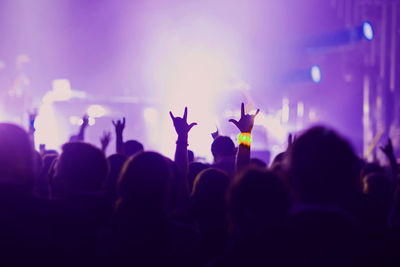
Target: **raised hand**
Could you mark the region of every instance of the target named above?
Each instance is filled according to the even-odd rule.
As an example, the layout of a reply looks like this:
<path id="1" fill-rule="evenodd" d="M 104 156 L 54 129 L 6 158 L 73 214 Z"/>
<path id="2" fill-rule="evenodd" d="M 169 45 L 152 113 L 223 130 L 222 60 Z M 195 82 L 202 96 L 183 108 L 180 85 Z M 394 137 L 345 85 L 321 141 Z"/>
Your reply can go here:
<path id="1" fill-rule="evenodd" d="M 178 135 L 178 137 L 185 137 L 187 138 L 189 132 L 193 126 L 197 125 L 198 124 L 194 122 L 190 124 L 187 123 L 187 107 L 185 107 L 184 114 L 182 118 L 180 117 L 174 117 L 174 116 L 170 110 L 170 116 L 173 122 L 173 124 Z"/>
<path id="2" fill-rule="evenodd" d="M 215 132 L 211 133 L 211 135 L 214 140 L 219 136 L 219 132 L 218 127 Z"/>
<path id="3" fill-rule="evenodd" d="M 81 127 L 82 128 L 86 128 L 89 124 L 89 119 L 88 115 L 85 114 L 82 118 L 82 122 L 83 120 Z"/>
<path id="4" fill-rule="evenodd" d="M 85 131 L 87 127 L 89 124 L 89 119 L 87 115 L 84 115 L 82 118 L 82 125 L 80 127 L 79 133 L 70 137 L 70 141 L 84 141 L 85 137 Z"/>
<path id="5" fill-rule="evenodd" d="M 394 154 L 393 147 L 392 143 L 391 138 L 389 138 L 387 144 L 382 147 L 380 147 L 380 148 L 385 155 L 389 158 L 391 158 Z"/>
<path id="6" fill-rule="evenodd" d="M 294 135 L 291 133 L 289 133 L 288 138 L 288 143 L 287 150 L 291 147 L 296 139 L 296 135 Z"/>
<path id="7" fill-rule="evenodd" d="M 188 143 L 188 133 L 197 123 L 194 122 L 189 124 L 187 122 L 187 107 L 185 107 L 183 118 L 174 116 L 171 111 L 169 112 L 175 129 L 178 135 L 178 138 L 176 142 L 175 158 L 175 162 L 180 170 L 184 177 L 182 184 L 183 191 L 186 198 L 188 197 L 189 193 L 188 179 L 186 179 L 188 171 L 188 153 L 187 149 Z"/>
<path id="8" fill-rule="evenodd" d="M 254 125 L 254 120 L 260 110 L 258 108 L 254 115 L 246 114 L 245 115 L 244 104 L 243 102 L 241 105 L 241 116 L 239 120 L 240 121 L 233 120 L 235 119 L 230 119 L 229 122 L 231 122 L 236 125 L 237 128 L 243 133 L 251 133 L 252 129 Z"/>
<path id="9" fill-rule="evenodd" d="M 101 138 L 100 139 L 102 150 L 104 152 L 105 152 L 108 146 L 111 139 L 111 132 L 103 132 L 103 134 Z"/>
<path id="10" fill-rule="evenodd" d="M 126 120 L 124 116 L 121 122 L 121 120 L 117 120 L 115 123 L 114 119 L 112 122 L 114 126 L 116 135 L 116 152 L 120 154 L 124 154 L 123 139 L 123 131 L 125 127 Z"/>
<path id="11" fill-rule="evenodd" d="M 124 130 L 126 121 L 125 117 L 124 116 L 122 120 L 117 120 L 115 123 L 114 119 L 112 122 L 115 128 L 115 131 L 117 135 L 120 134 L 122 134 L 123 130 Z"/>

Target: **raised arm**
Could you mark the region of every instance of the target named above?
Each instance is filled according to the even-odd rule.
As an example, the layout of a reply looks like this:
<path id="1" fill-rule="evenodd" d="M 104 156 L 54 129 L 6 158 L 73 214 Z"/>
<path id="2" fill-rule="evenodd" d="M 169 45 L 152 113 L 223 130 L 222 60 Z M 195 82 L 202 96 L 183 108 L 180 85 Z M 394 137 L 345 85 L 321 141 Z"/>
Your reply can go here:
<path id="1" fill-rule="evenodd" d="M 87 115 L 84 115 L 82 118 L 83 122 L 81 126 L 76 140 L 79 141 L 84 141 L 85 137 L 85 131 L 86 129 L 89 125 L 89 119 Z"/>
<path id="2" fill-rule="evenodd" d="M 250 160 L 250 151 L 252 139 L 251 134 L 254 124 L 254 120 L 256 116 L 259 112 L 259 108 L 254 115 L 246 114 L 245 115 L 244 104 L 243 102 L 241 105 L 241 116 L 239 121 L 232 119 L 228 120 L 237 126 L 240 132 L 238 137 L 239 147 L 236 160 L 236 171 L 239 172 L 249 164 Z"/>
<path id="3" fill-rule="evenodd" d="M 120 154 L 124 154 L 123 141 L 123 133 L 125 126 L 126 120 L 124 116 L 121 122 L 121 120 L 113 121 L 112 122 L 115 128 L 116 142 L 116 152 Z"/>
<path id="4" fill-rule="evenodd" d="M 104 154 L 106 153 L 106 150 L 108 146 L 111 139 L 111 132 L 103 132 L 103 134 L 101 138 L 100 139 L 101 144 L 101 148 Z"/>
<path id="5" fill-rule="evenodd" d="M 198 124 L 194 122 L 190 124 L 187 123 L 187 107 L 185 107 L 184 113 L 183 117 L 175 117 L 170 111 L 170 114 L 173 124 L 178 136 L 176 143 L 175 160 L 176 163 L 179 167 L 185 178 L 188 170 L 188 153 L 187 149 L 188 143 L 188 134 L 193 126 Z"/>

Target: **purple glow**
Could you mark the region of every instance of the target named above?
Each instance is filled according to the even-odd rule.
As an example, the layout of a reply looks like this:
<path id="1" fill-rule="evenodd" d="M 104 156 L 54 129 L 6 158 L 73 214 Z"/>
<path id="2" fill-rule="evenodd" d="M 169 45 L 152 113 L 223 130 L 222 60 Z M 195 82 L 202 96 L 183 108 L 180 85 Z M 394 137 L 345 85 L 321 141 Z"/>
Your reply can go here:
<path id="1" fill-rule="evenodd" d="M 363 106 L 362 81 L 367 62 L 380 62 L 380 54 L 370 48 L 380 36 L 370 25 L 380 25 L 371 17 L 345 19 L 338 13 L 339 6 L 331 1 L 308 0 L 304 1 L 263 1 L 259 0 L 213 1 L 152 0 L 148 1 L 104 1 L 97 3 L 90 1 L 45 0 L 31 1 L 16 0 L 0 2 L 0 33 L 4 40 L 0 49 L 0 85 L 10 97 L 23 93 L 26 97 L 24 104 L 3 100 L 13 106 L 0 113 L 3 119 L 20 123 L 24 120 L 22 113 L 30 109 L 51 110 L 50 115 L 40 114 L 43 119 L 38 128 L 38 142 L 43 142 L 46 129 L 59 128 L 58 137 L 53 137 L 52 145 L 57 148 L 76 130 L 77 124 L 68 122 L 70 117 L 80 117 L 86 113 L 96 120 L 93 132 L 112 129 L 108 122 L 118 117 L 140 118 L 140 127 L 131 125 L 131 137 L 140 139 L 146 145 L 172 157 L 174 142 L 165 142 L 176 138 L 167 111 L 179 113 L 188 105 L 190 119 L 198 123 L 191 136 L 191 148 L 199 155 L 211 160 L 209 134 L 218 126 L 227 135 L 233 135 L 233 130 L 224 114 L 236 112 L 238 103 L 245 101 L 249 107 L 260 107 L 267 117 L 280 113 L 282 123 L 287 124 L 285 131 L 272 129 L 274 136 L 284 136 L 287 131 L 306 127 L 316 121 L 329 123 L 353 140 L 357 149 L 362 150 L 364 132 L 360 124 Z M 361 23 L 365 38 L 374 42 L 356 42 L 346 45 L 340 44 L 324 49 L 305 50 L 303 44 L 310 40 L 319 40 L 330 33 L 360 27 Z M 293 84 L 280 83 L 278 78 L 307 69 L 315 62 L 319 62 L 310 71 L 314 84 L 303 84 L 300 77 L 289 77 Z M 257 137 L 253 144 L 263 149 L 284 143 L 276 141 L 258 143 Z M 98 135 L 89 133 L 87 139 L 98 144 Z M 283 97 L 288 97 L 289 104 L 282 107 Z M 137 128 L 146 128 L 147 132 L 136 134 Z M 355 21 L 353 25 L 345 25 L 344 21 Z M 259 125 L 270 132 L 272 127 Z M 348 62 L 361 62 L 359 67 Z M 317 87 L 320 95 L 312 93 Z M 309 82 L 310 72 L 304 75 Z M 156 121 L 151 127 L 144 124 Z M 321 68 L 324 76 L 321 85 Z M 391 67 L 391 77 L 396 68 Z M 144 110 L 150 106 L 154 111 Z M 388 47 L 385 51 L 390 52 L 392 48 Z M 351 96 L 344 98 L 351 91 Z"/>

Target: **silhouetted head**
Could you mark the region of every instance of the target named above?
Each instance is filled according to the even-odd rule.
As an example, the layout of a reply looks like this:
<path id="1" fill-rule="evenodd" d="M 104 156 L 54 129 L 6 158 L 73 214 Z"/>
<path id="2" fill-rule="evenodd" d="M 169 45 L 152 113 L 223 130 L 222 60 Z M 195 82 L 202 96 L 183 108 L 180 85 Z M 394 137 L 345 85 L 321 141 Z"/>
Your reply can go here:
<path id="1" fill-rule="evenodd" d="M 225 136 L 218 136 L 213 142 L 211 148 L 212 153 L 214 158 L 214 162 L 218 162 L 224 158 L 229 157 L 234 157 L 236 153 L 236 151 L 234 143 L 229 137 Z"/>
<path id="2" fill-rule="evenodd" d="M 170 198 L 170 185 L 172 173 L 170 165 L 165 157 L 155 152 L 143 152 L 135 155 L 126 161 L 123 167 L 117 187 L 118 197 L 117 211 L 124 214 L 134 216 L 138 214 L 146 215 L 152 217 L 163 217 L 167 215 L 168 209 L 168 201 Z"/>
<path id="3" fill-rule="evenodd" d="M 209 165 L 203 163 L 197 162 L 193 162 L 189 164 L 188 174 L 189 190 L 191 193 L 193 189 L 193 187 L 194 181 L 197 175 L 203 170 L 209 168 Z"/>
<path id="4" fill-rule="evenodd" d="M 273 168 L 277 165 L 282 164 L 284 161 L 285 157 L 287 154 L 286 152 L 282 152 L 278 154 L 277 154 L 273 160 L 271 164 L 271 168 Z"/>
<path id="5" fill-rule="evenodd" d="M 81 142 L 70 142 L 72 143 L 67 143 L 62 146 L 62 151 L 56 163 L 54 178 L 54 190 L 55 194 L 59 193 L 63 194 L 93 192 L 97 192 L 102 190 L 102 187 L 108 173 L 108 165 L 104 153 L 93 145 Z"/>
<path id="6" fill-rule="evenodd" d="M 256 236 L 281 227 L 285 221 L 289 207 L 289 199 L 287 189 L 277 175 L 272 172 L 267 170 L 255 169 L 251 168 L 238 175 L 230 187 L 228 194 L 228 200 L 229 212 L 234 232 L 239 235 L 246 236 Z"/>
<path id="7" fill-rule="evenodd" d="M 124 151 L 126 156 L 128 157 L 133 155 L 139 152 L 145 151 L 143 145 L 139 142 L 135 140 L 129 140 L 124 143 Z"/>
<path id="8" fill-rule="evenodd" d="M 289 182 L 294 191 L 295 199 L 300 202 L 319 204 L 343 204 L 349 196 L 361 190 L 359 178 L 359 162 L 349 143 L 332 130 L 321 126 L 311 128 L 299 137 L 295 141 L 288 151 Z"/>
<path id="9" fill-rule="evenodd" d="M 226 203 L 225 202 L 225 195 L 230 183 L 230 179 L 226 173 L 220 170 L 213 168 L 209 168 L 200 172 L 197 176 L 194 182 L 192 195 L 191 197 L 193 201 L 194 207 L 196 211 L 202 213 L 206 213 L 210 211 L 214 211 L 221 212 L 221 216 L 225 216 Z"/>
<path id="10" fill-rule="evenodd" d="M 20 185 L 26 186 L 31 188 L 33 186 L 34 172 L 34 156 L 32 147 L 27 133 L 21 127 L 7 123 L 0 123 L 0 183 Z"/>

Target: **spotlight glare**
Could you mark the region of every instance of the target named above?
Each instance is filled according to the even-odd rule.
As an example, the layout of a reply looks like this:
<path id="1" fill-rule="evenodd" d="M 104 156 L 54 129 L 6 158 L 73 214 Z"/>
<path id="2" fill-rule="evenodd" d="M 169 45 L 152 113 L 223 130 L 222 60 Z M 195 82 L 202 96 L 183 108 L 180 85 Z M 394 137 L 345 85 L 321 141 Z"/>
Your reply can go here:
<path id="1" fill-rule="evenodd" d="M 105 108 L 103 106 L 95 104 L 96 105 L 93 105 L 89 106 L 87 110 L 87 115 L 88 113 L 89 117 L 97 118 L 102 117 L 107 113 Z"/>
<path id="2" fill-rule="evenodd" d="M 95 123 L 95 118 L 91 117 L 89 117 L 88 120 L 90 126 L 93 126 Z"/>
<path id="3" fill-rule="evenodd" d="M 362 26 L 363 32 L 363 36 L 369 41 L 373 40 L 374 36 L 374 32 L 373 27 L 371 23 L 367 21 L 365 21 Z"/>
<path id="4" fill-rule="evenodd" d="M 320 83 L 322 78 L 322 74 L 321 69 L 318 65 L 313 65 L 311 68 L 310 72 L 312 80 L 315 83 Z"/>
<path id="5" fill-rule="evenodd" d="M 73 125 L 78 125 L 79 123 L 80 118 L 76 116 L 72 116 L 69 118 L 69 122 Z"/>
<path id="6" fill-rule="evenodd" d="M 50 96 L 48 100 L 50 100 L 50 102 L 55 101 L 66 101 L 70 100 L 72 96 L 72 92 L 69 80 L 65 79 L 56 79 L 58 80 L 53 80 L 52 85 L 52 90 L 49 95 Z"/>
<path id="7" fill-rule="evenodd" d="M 156 124 L 158 120 L 158 112 L 155 108 L 149 107 L 145 109 L 143 113 L 145 120 L 149 123 Z"/>

